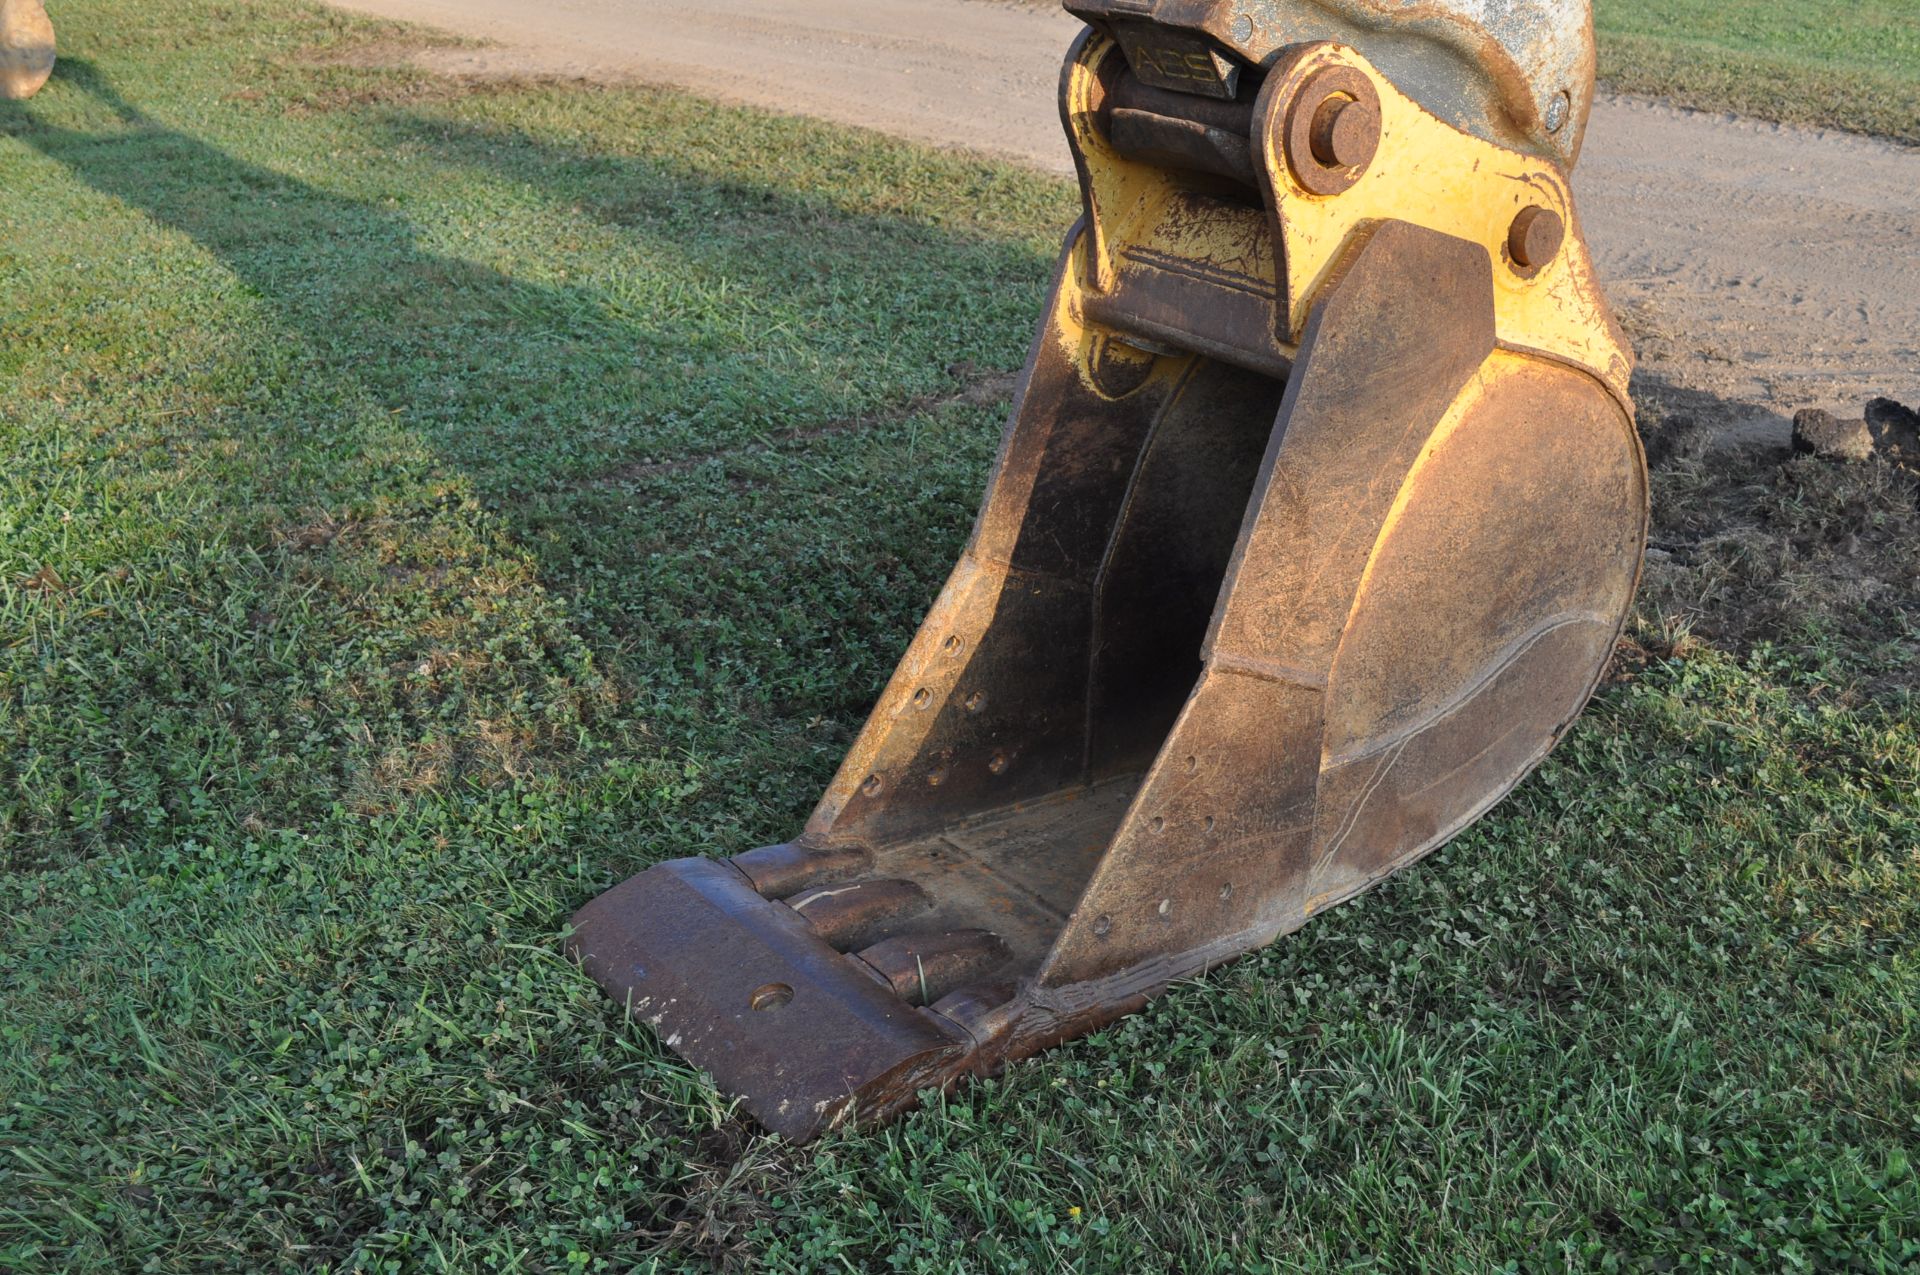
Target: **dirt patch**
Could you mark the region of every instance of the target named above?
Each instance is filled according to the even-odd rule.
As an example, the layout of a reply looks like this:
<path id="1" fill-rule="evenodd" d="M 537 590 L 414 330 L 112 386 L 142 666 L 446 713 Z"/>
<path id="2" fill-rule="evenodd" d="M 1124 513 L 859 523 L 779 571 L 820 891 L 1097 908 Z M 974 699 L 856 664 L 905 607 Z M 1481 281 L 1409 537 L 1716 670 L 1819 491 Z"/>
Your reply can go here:
<path id="1" fill-rule="evenodd" d="M 442 50 L 453 50 L 473 47 L 473 43 L 450 36 L 428 38 L 381 37 L 363 40 L 344 40 L 309 46 L 295 51 L 289 59 L 293 64 L 316 68 L 345 67 L 364 69 L 387 70 L 412 66 L 416 58 Z"/>
<path id="2" fill-rule="evenodd" d="M 1785 446 L 1754 444 L 1730 447 L 1719 441 L 1715 425 L 1741 406 L 1655 382 L 1636 387 L 1643 428 L 1652 462 L 1653 521 L 1639 606 L 1642 632 L 1672 645 L 1696 638 L 1741 651 L 1765 642 L 1836 656 L 1871 691 L 1920 688 L 1920 476 L 1879 459 L 1851 462 L 1795 453 Z"/>
<path id="3" fill-rule="evenodd" d="M 1674 654 L 1696 640 L 1741 652 L 1769 643 L 1834 657 L 1870 691 L 1920 688 L 1920 476 L 1878 458 L 1856 461 L 1794 451 L 1790 417 L 1753 384 L 1750 364 L 1730 345 L 1657 304 L 1639 302 L 1619 311 L 1639 363 L 1631 388 L 1651 475 L 1652 523 L 1635 629 L 1639 644 L 1658 655 Z"/>
<path id="4" fill-rule="evenodd" d="M 290 114 L 326 113 L 371 105 L 418 105 L 477 95 L 494 95 L 561 87 L 577 90 L 603 88 L 602 83 L 575 76 L 531 72 L 517 66 L 504 66 L 488 58 L 485 45 L 478 41 L 436 36 L 427 38 L 385 37 L 312 46 L 295 52 L 287 61 L 290 66 L 329 73 L 318 88 L 288 88 L 279 94 Z M 237 100 L 259 100 L 266 95 L 252 90 L 235 96 Z"/>

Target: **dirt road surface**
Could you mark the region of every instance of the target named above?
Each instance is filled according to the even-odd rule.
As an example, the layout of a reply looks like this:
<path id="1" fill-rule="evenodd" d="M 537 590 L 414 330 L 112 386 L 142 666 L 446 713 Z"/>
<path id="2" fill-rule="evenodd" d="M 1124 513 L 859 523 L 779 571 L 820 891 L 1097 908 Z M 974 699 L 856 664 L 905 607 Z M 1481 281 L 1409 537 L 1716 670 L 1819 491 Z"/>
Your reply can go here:
<path id="1" fill-rule="evenodd" d="M 1878 393 L 1920 404 L 1920 151 L 1853 136 L 1680 111 L 1648 100 L 1604 99 L 1598 103 L 1575 179 L 1584 226 L 1608 290 L 1643 357 L 1643 387 L 1725 439 L 1784 440 L 1794 410 L 1811 405 L 1856 415 L 1863 399 Z M 880 130 L 919 141 L 980 149 L 1064 173 L 1069 165 L 1054 106 L 1061 55 L 1080 24 L 1064 12 L 987 0 L 546 0 L 338 0 L 342 8 L 427 24 L 493 42 L 486 48 L 430 51 L 417 56 L 427 68 L 460 75 L 529 74 L 674 84 L 703 94 Z"/>

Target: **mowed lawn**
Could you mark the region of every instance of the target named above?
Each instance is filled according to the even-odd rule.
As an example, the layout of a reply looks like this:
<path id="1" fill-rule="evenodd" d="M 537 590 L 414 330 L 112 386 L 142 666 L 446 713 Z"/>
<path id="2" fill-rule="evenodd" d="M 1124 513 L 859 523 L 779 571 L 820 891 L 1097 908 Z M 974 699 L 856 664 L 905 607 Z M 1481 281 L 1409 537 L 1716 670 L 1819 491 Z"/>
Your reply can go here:
<path id="1" fill-rule="evenodd" d="M 1749 114 L 1791 122 L 1828 125 L 1889 136 L 1920 146 L 1920 6 L 1909 0 L 1594 0 L 1600 74 L 1611 89 L 1668 97 L 1684 105 Z"/>
<path id="2" fill-rule="evenodd" d="M 560 957 L 565 918 L 593 894 L 661 857 L 730 853 L 794 833 L 963 542 L 1005 408 L 979 389 L 1018 366 L 1074 196 L 1063 183 L 974 160 L 650 91 L 448 81 L 387 69 L 403 32 L 274 0 L 72 0 L 59 6 L 63 68 L 40 98 L 0 109 L 0 1271 L 1098 1270 L 1889 1270 L 1919 1262 L 1920 768 L 1912 620 L 1869 591 L 1733 648 L 1687 636 L 1683 594 L 1725 586 L 1709 545 L 1650 595 L 1620 670 L 1552 759 L 1488 820 L 1416 868 L 1256 957 L 1175 989 L 1144 1013 L 874 1131 L 799 1150 L 760 1135 Z M 1804 460 L 1762 484 L 1791 540 L 1772 558 L 1741 540 L 1743 578 L 1767 588 L 1808 544 L 1911 533 L 1913 485 L 1835 476 Z M 1695 458 L 1660 480 L 1663 503 L 1706 482 Z"/>

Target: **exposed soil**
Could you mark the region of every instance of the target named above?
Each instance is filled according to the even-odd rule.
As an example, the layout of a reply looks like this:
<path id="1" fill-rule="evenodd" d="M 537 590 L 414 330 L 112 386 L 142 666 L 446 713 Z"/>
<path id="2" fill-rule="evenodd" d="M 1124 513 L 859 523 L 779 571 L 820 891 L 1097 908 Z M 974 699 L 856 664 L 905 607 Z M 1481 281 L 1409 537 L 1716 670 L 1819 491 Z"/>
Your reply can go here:
<path id="1" fill-rule="evenodd" d="M 1852 463 L 1792 453 L 1769 443 L 1716 447 L 1689 395 L 1654 386 L 1640 396 L 1642 419 L 1652 418 L 1655 439 L 1664 445 L 1652 470 L 1654 517 L 1635 627 L 1641 642 L 1671 648 L 1697 637 L 1732 649 L 1750 649 L 1759 642 L 1822 649 L 1840 658 L 1867 691 L 1920 690 L 1920 475 L 1881 460 Z"/>

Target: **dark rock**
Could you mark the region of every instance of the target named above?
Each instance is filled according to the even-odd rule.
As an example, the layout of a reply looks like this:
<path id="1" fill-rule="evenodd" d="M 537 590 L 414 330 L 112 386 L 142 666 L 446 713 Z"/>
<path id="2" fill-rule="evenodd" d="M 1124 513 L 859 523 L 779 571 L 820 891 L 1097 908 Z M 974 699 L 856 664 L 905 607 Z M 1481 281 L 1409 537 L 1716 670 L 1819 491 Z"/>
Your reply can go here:
<path id="1" fill-rule="evenodd" d="M 1839 460 L 1860 461 L 1868 459 L 1874 453 L 1874 438 L 1865 420 L 1841 421 L 1824 410 L 1811 408 L 1798 411 L 1793 420 L 1792 443 L 1795 451 Z"/>
<path id="2" fill-rule="evenodd" d="M 1920 472 L 1920 413 L 1888 398 L 1875 398 L 1867 404 L 1862 420 L 1841 420 L 1821 409 L 1805 409 L 1795 414 L 1792 443 L 1795 451 L 1839 460 L 1862 461 L 1875 457 Z"/>
<path id="3" fill-rule="evenodd" d="M 1920 469 L 1920 413 L 1890 399 L 1876 397 L 1866 406 L 1864 423 L 1871 434 L 1874 452 L 1889 461 L 1911 468 Z"/>

